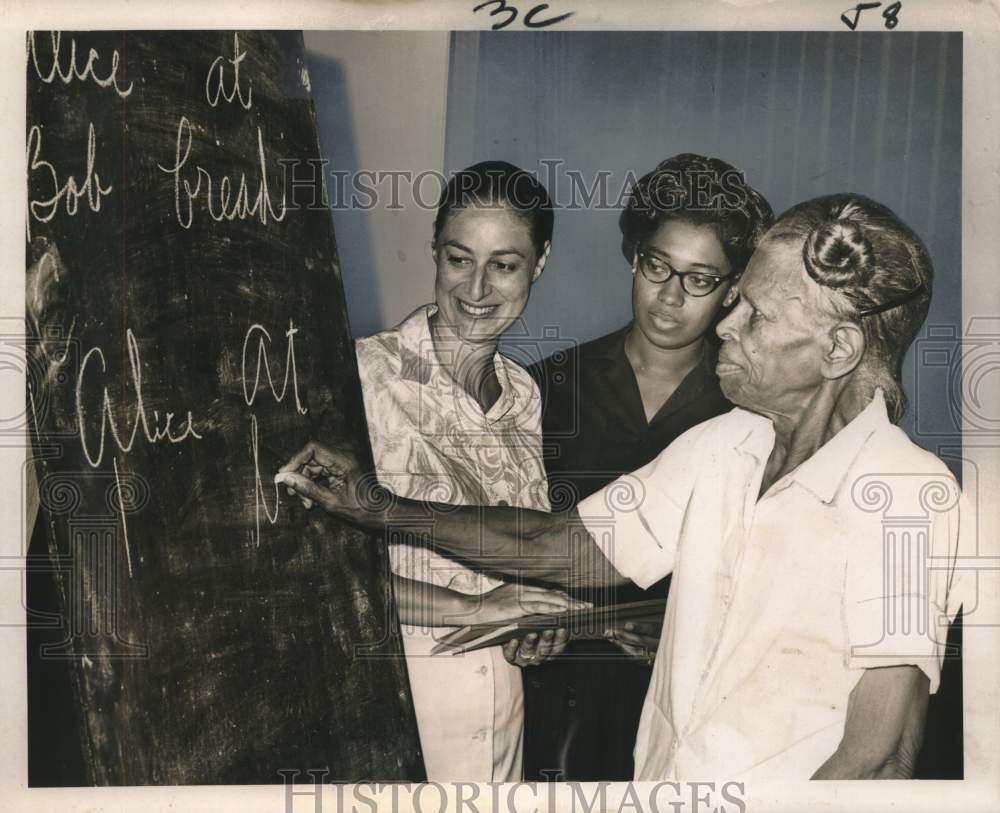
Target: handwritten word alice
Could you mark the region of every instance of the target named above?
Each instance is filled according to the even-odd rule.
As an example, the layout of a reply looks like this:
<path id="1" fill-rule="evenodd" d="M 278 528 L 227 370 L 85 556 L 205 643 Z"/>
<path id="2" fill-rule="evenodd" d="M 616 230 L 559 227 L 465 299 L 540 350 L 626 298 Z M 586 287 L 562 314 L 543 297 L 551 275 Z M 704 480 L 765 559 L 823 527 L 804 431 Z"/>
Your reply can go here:
<path id="1" fill-rule="evenodd" d="M 130 82 L 126 89 L 120 88 L 118 75 L 120 58 L 117 48 L 112 52 L 110 71 L 102 78 L 97 75 L 95 65 L 101 58 L 97 50 L 90 48 L 82 71 L 77 62 L 77 48 L 75 38 L 70 38 L 69 58 L 64 60 L 65 56 L 62 51 L 62 33 L 57 31 L 49 33 L 51 52 L 47 66 L 42 64 L 47 58 L 40 54 L 35 32 L 29 32 L 27 38 L 27 54 L 38 78 L 43 82 L 49 84 L 58 79 L 67 85 L 76 80 L 84 81 L 89 78 L 98 86 L 104 88 L 111 87 L 119 97 L 126 98 L 132 91 L 134 85 Z"/>
<path id="2" fill-rule="evenodd" d="M 99 362 L 101 375 L 107 372 L 105 356 L 100 347 L 91 348 L 82 360 L 76 384 L 75 397 L 79 434 L 84 456 L 94 469 L 100 466 L 104 456 L 106 438 L 109 429 L 116 448 L 124 455 L 131 451 L 137 439 L 140 426 L 147 442 L 152 445 L 164 440 L 174 444 L 180 443 L 189 438 L 200 440 L 202 436 L 194 428 L 192 413 L 188 411 L 183 429 L 179 431 L 172 428 L 174 413 L 168 412 L 161 426 L 159 411 L 153 409 L 153 422 L 151 427 L 142 391 L 142 365 L 137 341 L 131 329 L 126 330 L 126 340 L 129 362 L 129 373 L 135 401 L 135 411 L 130 434 L 125 438 L 119 429 L 117 415 L 118 409 L 106 386 L 103 387 L 100 429 L 96 452 L 88 438 L 83 400 L 84 383 L 92 361 Z M 125 551 L 129 576 L 133 576 L 133 567 L 117 455 L 112 460 L 116 482 Z"/>
<path id="3" fill-rule="evenodd" d="M 91 363 L 99 363 L 102 376 L 107 372 L 105 356 L 100 346 L 91 348 L 83 358 L 78 375 L 75 393 L 79 432 L 83 451 L 88 463 L 95 468 L 101 466 L 108 430 L 118 450 L 125 454 L 131 451 L 137 438 L 140 427 L 147 442 L 153 444 L 165 440 L 173 444 L 182 442 L 188 438 L 203 439 L 195 428 L 191 411 L 187 412 L 185 423 L 179 431 L 171 427 L 175 414 L 167 411 L 162 424 L 159 412 L 154 409 L 152 427 L 144 400 L 142 386 L 142 366 L 138 343 L 132 331 L 130 327 L 125 331 L 129 365 L 129 376 L 135 404 L 131 430 L 127 437 L 120 431 L 116 414 L 120 411 L 106 386 L 102 390 L 100 430 L 95 452 L 93 440 L 88 441 L 88 434 L 85 420 L 86 410 L 83 402 L 84 382 L 90 372 L 97 369 Z"/>

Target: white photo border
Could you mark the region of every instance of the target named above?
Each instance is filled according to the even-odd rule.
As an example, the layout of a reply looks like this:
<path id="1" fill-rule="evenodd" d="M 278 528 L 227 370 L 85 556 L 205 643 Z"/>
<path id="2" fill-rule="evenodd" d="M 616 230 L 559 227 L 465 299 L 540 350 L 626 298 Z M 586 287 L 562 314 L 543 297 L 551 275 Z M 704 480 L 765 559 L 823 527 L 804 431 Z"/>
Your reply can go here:
<path id="1" fill-rule="evenodd" d="M 59 0 L 7 0 L 0 4 L 0 73 L 9 79 L 0 89 L 0 155 L 0 203 L 2 207 L 0 300 L 4 325 L 23 321 L 24 209 L 25 31 L 34 30 L 233 28 L 262 29 L 487 30 L 498 20 L 473 11 L 479 0 L 345 0 L 250 3 L 233 0 L 172 0 L 166 4 L 103 0 L 99 5 Z M 997 0 L 902 0 L 899 31 L 963 31 L 963 324 L 980 317 L 1000 326 L 1000 286 L 994 282 L 1000 249 L 1000 8 Z M 965 781 L 747 783 L 742 796 L 746 810 L 800 811 L 814 806 L 829 810 L 986 811 L 1000 808 L 1000 571 L 998 560 L 980 573 L 980 598 L 996 625 L 964 628 Z M 25 629 L 0 626 L 0 730 L 4 731 L 0 764 L 0 805 L 8 810 L 115 811 L 137 810 L 304 811 L 348 809 L 442 810 L 440 792 L 414 795 L 413 788 L 370 788 L 360 797 L 331 786 L 324 787 L 318 808 L 312 786 L 299 786 L 291 798 L 284 786 L 248 786 L 27 789 Z M 651 0 L 550 0 L 547 15 L 574 12 L 558 26 L 563 30 L 846 30 L 839 17 L 851 0 Z M 21 478 L 25 447 L 8 440 L 0 451 L 0 516 L 4 517 L 1 555 L 7 563 L 23 555 Z M 584 809 L 571 787 L 484 787 L 466 810 Z M 1000 493 L 1000 461 L 995 438 L 979 437 L 966 418 L 964 447 L 975 452 L 980 494 L 987 497 L 978 512 L 979 540 L 1000 539 L 1000 513 L 988 497 Z M 24 371 L 6 362 L 0 366 L 0 416 L 19 414 L 24 408 Z M 610 810 L 648 810 L 652 783 L 618 784 L 606 789 Z M 0 618 L 23 617 L 21 572 L 0 569 Z M 979 398 L 1000 405 L 1000 375 L 983 377 Z M 447 786 L 448 809 L 454 809 L 459 793 L 470 800 L 469 789 Z M 981 761 L 968 747 L 971 738 L 991 744 Z M 882 30 L 874 18 L 864 20 L 857 30 Z M 508 0 L 508 5 L 530 8 L 538 3 Z M 587 784 L 584 798 L 590 799 L 598 788 Z M 730 778 L 717 776 L 717 787 Z M 658 809 L 673 810 L 664 800 Z"/>

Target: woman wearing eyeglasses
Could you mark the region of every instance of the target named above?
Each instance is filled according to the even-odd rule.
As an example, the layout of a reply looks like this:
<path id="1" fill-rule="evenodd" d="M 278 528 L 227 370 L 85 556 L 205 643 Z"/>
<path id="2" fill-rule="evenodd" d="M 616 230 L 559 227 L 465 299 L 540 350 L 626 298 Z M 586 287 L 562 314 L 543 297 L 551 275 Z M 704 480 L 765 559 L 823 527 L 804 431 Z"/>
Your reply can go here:
<path id="1" fill-rule="evenodd" d="M 682 153 L 664 161 L 636 183 L 620 219 L 622 251 L 631 268 L 633 321 L 621 329 L 541 362 L 532 369 L 543 396 L 543 434 L 545 444 L 558 452 L 545 461 L 553 510 L 567 509 L 623 474 L 642 468 L 688 428 L 733 408 L 721 393 L 715 371 L 716 347 L 713 328 L 721 316 L 726 295 L 774 217 L 769 203 L 744 181 L 742 172 L 718 159 Z M 609 631 L 614 642 L 570 642 L 565 655 L 525 674 L 525 779 L 627 780 L 633 777 L 632 753 L 642 705 L 651 674 L 650 657 L 658 644 L 659 629 L 632 628 Z M 669 578 L 644 592 L 633 586 L 579 595 L 597 605 L 667 596 Z M 619 646 L 635 657 L 623 658 Z"/>

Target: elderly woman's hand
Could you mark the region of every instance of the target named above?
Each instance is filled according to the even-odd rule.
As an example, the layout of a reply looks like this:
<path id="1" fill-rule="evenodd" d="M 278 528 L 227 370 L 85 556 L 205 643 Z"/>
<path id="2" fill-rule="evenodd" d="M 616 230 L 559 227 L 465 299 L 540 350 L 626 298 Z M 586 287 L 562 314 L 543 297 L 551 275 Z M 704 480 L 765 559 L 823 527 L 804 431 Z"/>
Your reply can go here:
<path id="1" fill-rule="evenodd" d="M 276 484 L 286 486 L 289 495 L 298 497 L 308 510 L 315 503 L 331 513 L 349 517 L 363 512 L 362 490 L 364 486 L 364 478 L 355 453 L 347 449 L 327 447 L 315 441 L 310 441 L 281 467 L 274 478 Z"/>
<path id="2" fill-rule="evenodd" d="M 588 607 L 591 603 L 570 597 L 566 592 L 530 585 L 505 584 L 484 595 L 476 620 L 481 620 L 481 616 L 492 617 L 498 620 L 534 614 L 559 614 Z M 517 667 L 536 666 L 548 659 L 559 655 L 565 648 L 569 637 L 567 628 L 560 628 L 528 633 L 524 637 L 510 640 L 502 648 L 506 660 Z"/>
<path id="3" fill-rule="evenodd" d="M 520 667 L 537 666 L 549 659 L 557 656 L 563 652 L 569 637 L 567 628 L 545 630 L 541 634 L 529 633 L 522 639 L 512 639 L 503 646 L 503 653 L 506 660 L 512 664 Z"/>

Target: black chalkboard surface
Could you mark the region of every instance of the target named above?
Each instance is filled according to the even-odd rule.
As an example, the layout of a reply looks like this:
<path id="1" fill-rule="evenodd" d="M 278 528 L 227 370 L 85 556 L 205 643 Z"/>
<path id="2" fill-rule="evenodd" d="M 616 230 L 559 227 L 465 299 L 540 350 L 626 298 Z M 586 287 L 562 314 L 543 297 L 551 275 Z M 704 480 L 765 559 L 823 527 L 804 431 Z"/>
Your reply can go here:
<path id="1" fill-rule="evenodd" d="M 311 204 L 315 189 L 289 183 L 310 176 L 320 153 L 300 32 L 205 32 L 36 32 L 27 38 L 27 317 L 35 336 L 29 347 L 28 405 L 33 424 L 41 512 L 63 617 L 63 638 L 41 654 L 65 663 L 73 689 L 83 763 L 93 784 L 281 783 L 280 770 L 327 770 L 326 780 L 422 779 L 423 770 L 406 673 L 398 638 L 383 542 L 300 507 L 272 485 L 275 470 L 311 436 L 369 451 L 329 209 Z"/>

